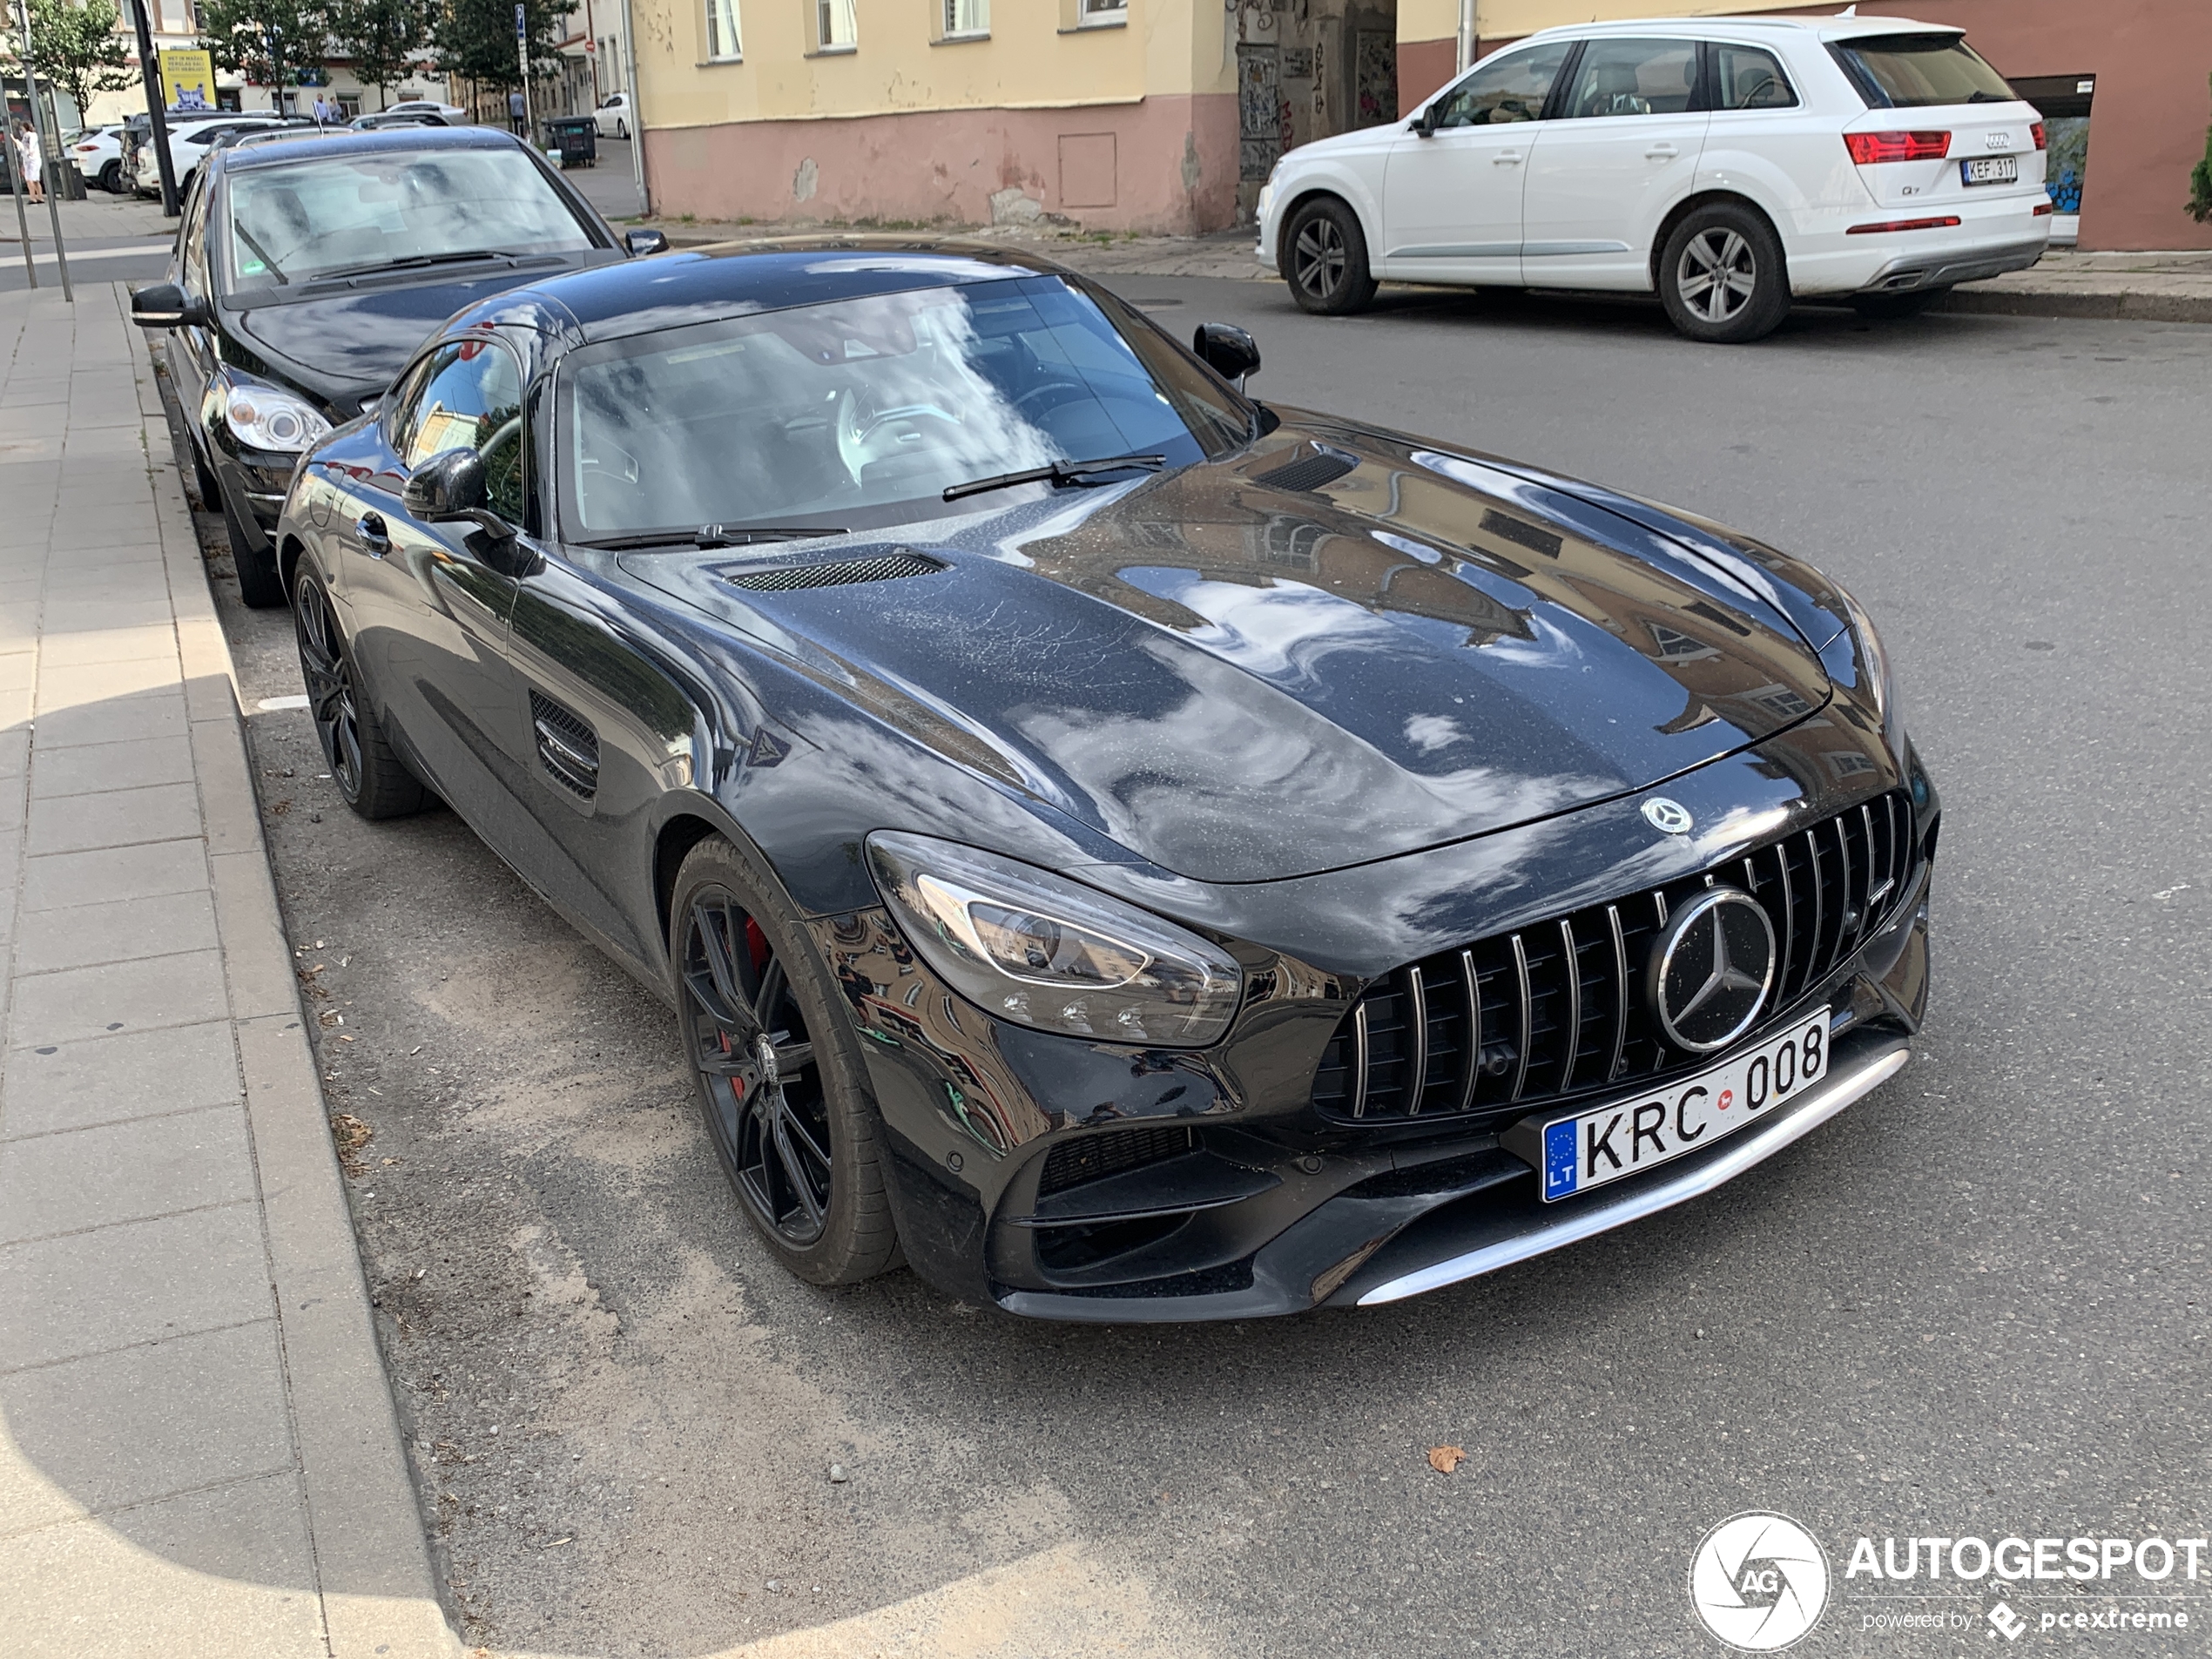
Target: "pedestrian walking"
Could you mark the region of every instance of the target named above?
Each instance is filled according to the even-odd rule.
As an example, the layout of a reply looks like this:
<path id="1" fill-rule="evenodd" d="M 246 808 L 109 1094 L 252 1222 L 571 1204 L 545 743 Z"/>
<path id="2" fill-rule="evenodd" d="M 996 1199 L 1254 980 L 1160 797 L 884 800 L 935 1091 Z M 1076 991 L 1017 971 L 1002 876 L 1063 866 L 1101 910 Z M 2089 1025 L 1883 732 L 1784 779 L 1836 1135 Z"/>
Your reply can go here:
<path id="1" fill-rule="evenodd" d="M 16 123 L 15 141 L 17 147 L 20 173 L 25 185 L 29 202 L 35 205 L 44 203 L 43 176 L 43 151 L 37 135 L 27 121 L 18 118 Z"/>
<path id="2" fill-rule="evenodd" d="M 328 125 L 331 116 L 330 107 L 324 95 L 319 92 L 313 106 L 313 114 L 315 124 L 320 128 Z"/>
<path id="3" fill-rule="evenodd" d="M 527 105 L 524 95 L 521 91 L 510 91 L 509 98 L 509 107 L 513 131 L 518 135 L 526 137 L 527 118 Z"/>

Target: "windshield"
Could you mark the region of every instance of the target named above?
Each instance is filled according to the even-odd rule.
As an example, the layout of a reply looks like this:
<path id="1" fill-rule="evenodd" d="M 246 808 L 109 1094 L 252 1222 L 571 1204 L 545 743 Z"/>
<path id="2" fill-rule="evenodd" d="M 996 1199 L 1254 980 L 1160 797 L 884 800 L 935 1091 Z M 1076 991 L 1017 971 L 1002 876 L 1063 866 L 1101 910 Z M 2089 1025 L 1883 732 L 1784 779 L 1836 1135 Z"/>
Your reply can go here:
<path id="1" fill-rule="evenodd" d="M 877 524 L 946 512 L 946 489 L 1022 469 L 1146 452 L 1180 466 L 1244 442 L 1251 429 L 1249 409 L 1141 319 L 1048 276 L 866 297 L 634 337 L 573 354 L 562 372 L 564 516 L 570 536 L 579 540 L 709 526 Z"/>
<path id="2" fill-rule="evenodd" d="M 282 280 L 295 284 L 323 273 L 409 259 L 483 250 L 517 253 L 583 250 L 595 245 L 586 228 L 527 156 L 508 149 L 453 149 L 331 156 L 233 172 L 228 179 L 229 260 L 233 290 L 267 288 Z"/>
<path id="3" fill-rule="evenodd" d="M 1871 107 L 1909 107 L 2013 100 L 2019 96 L 2000 76 L 1956 34 L 1914 34 L 1865 37 L 1831 44 L 1831 48 Z"/>

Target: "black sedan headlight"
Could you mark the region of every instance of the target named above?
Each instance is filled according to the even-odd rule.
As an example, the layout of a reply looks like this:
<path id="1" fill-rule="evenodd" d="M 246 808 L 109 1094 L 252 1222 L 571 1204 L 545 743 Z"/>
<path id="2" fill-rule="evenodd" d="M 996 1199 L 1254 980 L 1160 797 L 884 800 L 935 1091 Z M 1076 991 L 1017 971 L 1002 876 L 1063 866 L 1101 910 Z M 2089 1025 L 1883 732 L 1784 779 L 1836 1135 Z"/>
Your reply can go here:
<path id="1" fill-rule="evenodd" d="M 1224 950 L 1179 926 L 1045 871 L 956 843 L 900 833 L 878 833 L 867 840 L 871 870 L 904 935 L 943 979 L 995 1018 L 1061 1034 L 1154 1047 L 1196 1048 L 1211 1044 L 1224 1034 L 1241 1001 L 1241 969 Z"/>
<path id="2" fill-rule="evenodd" d="M 1905 759 L 1906 743 L 1897 680 L 1892 660 L 1868 613 L 1851 594 L 1837 583 L 1835 587 L 1848 617 L 1848 630 L 1862 685 L 1874 703 L 1882 721 L 1890 748 L 1902 764 Z"/>
<path id="3" fill-rule="evenodd" d="M 228 371 L 220 392 L 224 421 L 235 442 L 248 448 L 289 455 L 306 452 L 332 430 L 330 423 L 316 408 L 295 395 L 236 371 Z"/>

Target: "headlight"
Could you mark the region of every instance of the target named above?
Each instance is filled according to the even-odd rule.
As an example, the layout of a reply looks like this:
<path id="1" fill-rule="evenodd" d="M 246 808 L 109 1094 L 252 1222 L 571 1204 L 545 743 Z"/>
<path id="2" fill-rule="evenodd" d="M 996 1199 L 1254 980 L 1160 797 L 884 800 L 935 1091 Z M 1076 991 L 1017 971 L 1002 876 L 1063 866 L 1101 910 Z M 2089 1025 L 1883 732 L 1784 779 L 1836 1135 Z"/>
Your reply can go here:
<path id="1" fill-rule="evenodd" d="M 1904 731 L 1896 678 L 1886 650 L 1867 612 L 1852 596 L 1838 583 L 1834 585 L 1846 611 L 1858 669 L 1882 718 L 1892 745 L 1901 757 L 1904 752 Z"/>
<path id="2" fill-rule="evenodd" d="M 882 833 L 867 844 L 875 880 L 908 940 L 945 981 L 995 1016 L 1040 1029 L 1148 1047 L 1201 1047 L 1219 1039 L 1238 1011 L 1242 990 L 1240 968 L 1224 950 L 1183 927 L 1042 870 L 964 846 L 905 833 Z"/>
<path id="3" fill-rule="evenodd" d="M 284 453 L 299 453 L 310 448 L 333 429 L 327 421 L 307 403 L 290 394 L 259 382 L 233 379 L 225 397 L 225 419 L 231 432 L 241 443 L 255 448 Z"/>

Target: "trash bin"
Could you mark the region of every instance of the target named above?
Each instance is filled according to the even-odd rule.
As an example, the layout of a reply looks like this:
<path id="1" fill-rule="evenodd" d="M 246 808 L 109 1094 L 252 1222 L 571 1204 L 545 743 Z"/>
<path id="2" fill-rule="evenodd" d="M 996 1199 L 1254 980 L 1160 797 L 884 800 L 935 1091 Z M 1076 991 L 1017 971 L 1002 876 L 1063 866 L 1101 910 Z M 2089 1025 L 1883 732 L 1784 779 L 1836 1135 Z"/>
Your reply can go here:
<path id="1" fill-rule="evenodd" d="M 548 118 L 543 122 L 549 149 L 557 146 L 563 168 L 595 165 L 597 151 L 597 125 L 595 117 L 585 115 Z"/>
<path id="2" fill-rule="evenodd" d="M 57 181 L 58 199 L 81 201 L 87 199 L 86 186 L 80 169 L 74 161 L 66 159 L 57 163 L 48 163 L 49 177 Z"/>

